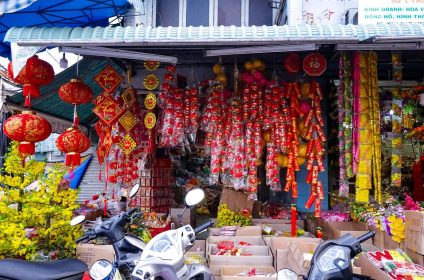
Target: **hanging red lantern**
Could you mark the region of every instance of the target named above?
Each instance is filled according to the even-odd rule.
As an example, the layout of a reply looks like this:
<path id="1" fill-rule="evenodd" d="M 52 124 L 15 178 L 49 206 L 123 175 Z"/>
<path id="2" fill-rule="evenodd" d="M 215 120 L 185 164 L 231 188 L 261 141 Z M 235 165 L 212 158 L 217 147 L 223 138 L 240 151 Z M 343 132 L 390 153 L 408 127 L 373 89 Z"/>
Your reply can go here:
<path id="1" fill-rule="evenodd" d="M 117 177 L 114 175 L 110 175 L 108 179 L 109 182 L 113 184 L 117 183 Z"/>
<path id="2" fill-rule="evenodd" d="M 31 155 L 35 153 L 35 142 L 43 141 L 48 138 L 52 131 L 50 123 L 43 118 L 30 111 L 25 111 L 21 114 L 15 115 L 9 118 L 4 122 L 3 126 L 3 130 L 7 137 L 13 140 L 20 142 L 19 149 L 20 153 L 27 155 L 29 154 Z"/>
<path id="3" fill-rule="evenodd" d="M 60 98 L 64 101 L 68 103 L 70 103 L 74 105 L 78 105 L 87 103 L 91 101 L 93 93 L 91 88 L 80 80 L 78 79 L 71 79 L 70 82 L 64 84 L 60 86 L 58 93 Z"/>
<path id="4" fill-rule="evenodd" d="M 127 177 L 125 177 L 124 180 L 124 182 L 128 183 L 131 182 L 131 178 Z"/>
<path id="5" fill-rule="evenodd" d="M 8 73 L 10 78 L 17 83 L 23 85 L 23 94 L 25 98 L 25 106 L 30 106 L 30 98 L 36 98 L 40 96 L 39 86 L 49 84 L 53 80 L 54 76 L 54 71 L 52 66 L 47 62 L 38 58 L 36 54 L 28 59 L 25 65 L 16 77 L 14 77 L 12 62 L 9 63 L 8 68 Z"/>
<path id="6" fill-rule="evenodd" d="M 86 151 L 90 146 L 90 142 L 89 138 L 82 133 L 78 128 L 74 127 L 69 128 L 57 138 L 56 143 L 57 148 L 62 152 L 66 153 L 66 157 L 65 164 L 72 167 L 77 166 L 81 163 L 81 158 L 80 154 Z"/>
<path id="7" fill-rule="evenodd" d="M 133 173 L 131 176 L 132 179 L 138 179 L 138 174 L 137 173 Z"/>
<path id="8" fill-rule="evenodd" d="M 111 163 L 110 161 L 109 167 L 114 170 L 117 169 L 118 165 L 116 161 L 112 161 Z"/>

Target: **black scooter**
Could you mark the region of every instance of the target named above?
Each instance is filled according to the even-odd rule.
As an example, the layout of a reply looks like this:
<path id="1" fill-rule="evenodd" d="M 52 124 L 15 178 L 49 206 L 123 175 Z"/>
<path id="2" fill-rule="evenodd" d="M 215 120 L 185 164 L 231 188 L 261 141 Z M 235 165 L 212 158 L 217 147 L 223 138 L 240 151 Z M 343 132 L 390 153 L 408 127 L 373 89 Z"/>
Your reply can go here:
<path id="1" fill-rule="evenodd" d="M 127 223 L 131 222 L 131 216 L 139 209 L 135 208 L 131 210 L 112 217 L 97 225 L 83 236 L 77 239 L 75 243 L 95 239 L 99 237 L 105 237 L 112 242 L 115 253 L 115 262 L 120 271 L 125 277 L 129 277 L 135 265 L 135 261 L 139 259 L 145 247 L 145 243 L 138 238 L 134 236 L 124 233 L 124 228 Z M 88 269 L 87 265 L 82 261 L 75 259 L 69 259 L 44 262 L 35 262 L 13 259 L 0 260 L 0 280 L 81 280 Z M 71 225 L 76 225 L 82 223 L 86 217 L 82 215 L 75 218 L 71 221 Z M 133 197 L 138 191 L 139 186 L 137 183 L 131 190 L 130 197 Z"/>
<path id="2" fill-rule="evenodd" d="M 373 237 L 376 234 L 373 232 L 369 232 L 355 239 L 350 233 L 343 236 L 336 240 L 327 241 L 319 245 L 312 258 L 311 263 L 311 267 L 307 276 L 303 276 L 297 275 L 294 271 L 287 269 L 280 270 L 277 275 L 277 280 L 296 280 L 300 278 L 310 280 L 337 280 L 345 279 L 349 280 L 354 279 L 372 279 L 368 277 L 360 275 L 353 275 L 351 260 L 357 255 L 362 252 L 361 243 Z"/>

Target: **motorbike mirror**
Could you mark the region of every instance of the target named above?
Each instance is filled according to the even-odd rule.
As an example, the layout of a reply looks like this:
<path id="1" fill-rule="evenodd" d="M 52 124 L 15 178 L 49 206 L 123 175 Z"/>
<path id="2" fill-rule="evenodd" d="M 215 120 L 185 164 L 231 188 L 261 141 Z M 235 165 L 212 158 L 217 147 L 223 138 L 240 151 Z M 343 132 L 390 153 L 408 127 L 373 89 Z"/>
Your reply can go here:
<path id="1" fill-rule="evenodd" d="M 186 194 L 185 199 L 185 204 L 188 208 L 189 207 L 193 206 L 199 203 L 203 200 L 205 196 L 205 192 L 201 189 L 200 188 L 196 188 L 191 190 Z"/>
<path id="2" fill-rule="evenodd" d="M 138 183 L 136 184 L 131 188 L 130 195 L 129 194 L 130 198 L 134 197 L 137 193 L 139 189 L 139 185 Z"/>
<path id="3" fill-rule="evenodd" d="M 113 269 L 113 265 L 108 260 L 102 259 L 97 261 L 91 266 L 89 273 L 91 279 L 98 280 L 102 280 L 107 278 L 111 273 Z"/>
<path id="4" fill-rule="evenodd" d="M 75 226 L 81 223 L 86 219 L 85 215 L 80 215 L 75 217 L 70 221 L 70 224 L 73 226 Z"/>
<path id="5" fill-rule="evenodd" d="M 279 270 L 277 276 L 277 280 L 297 280 L 298 278 L 298 277 L 297 273 L 292 270 L 288 269 L 281 269 L 283 270 Z"/>

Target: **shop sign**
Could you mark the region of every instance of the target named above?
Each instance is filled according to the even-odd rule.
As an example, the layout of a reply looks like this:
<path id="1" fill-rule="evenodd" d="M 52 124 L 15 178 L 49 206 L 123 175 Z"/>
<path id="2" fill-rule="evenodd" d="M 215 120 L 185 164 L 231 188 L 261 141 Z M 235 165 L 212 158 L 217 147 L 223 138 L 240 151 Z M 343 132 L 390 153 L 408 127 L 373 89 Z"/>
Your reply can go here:
<path id="1" fill-rule="evenodd" d="M 392 23 L 413 22 L 424 22 L 424 0 L 359 0 L 358 7 L 358 24 Z"/>
<path id="2" fill-rule="evenodd" d="M 303 69 L 305 73 L 312 77 L 316 77 L 321 75 L 325 72 L 327 65 L 327 63 L 325 57 L 318 53 L 311 53 L 304 58 L 303 63 Z"/>

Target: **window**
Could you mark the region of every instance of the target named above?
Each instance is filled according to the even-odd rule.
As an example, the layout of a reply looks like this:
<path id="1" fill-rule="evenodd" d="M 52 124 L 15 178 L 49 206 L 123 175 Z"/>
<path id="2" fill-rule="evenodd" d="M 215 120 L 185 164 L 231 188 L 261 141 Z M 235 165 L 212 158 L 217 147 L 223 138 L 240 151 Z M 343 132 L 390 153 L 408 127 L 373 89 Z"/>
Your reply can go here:
<path id="1" fill-rule="evenodd" d="M 248 11 L 249 9 L 248 25 L 250 26 L 254 25 L 259 26 L 265 25 L 270 26 L 272 25 L 273 17 L 273 9 L 269 6 L 268 1 L 260 0 L 249 0 L 249 4 Z"/>
<path id="2" fill-rule="evenodd" d="M 242 0 L 230 0 L 232 1 L 224 0 L 218 0 L 218 26 L 222 25 L 227 26 L 233 25 L 236 26 L 241 26 L 241 18 Z"/>
<path id="3" fill-rule="evenodd" d="M 186 8 L 186 26 L 208 26 L 209 24 L 209 0 L 186 0 L 187 5 Z"/>
<path id="4" fill-rule="evenodd" d="M 177 27 L 179 24 L 179 0 L 156 0 L 156 26 L 162 26 L 166 27 L 171 26 Z"/>

